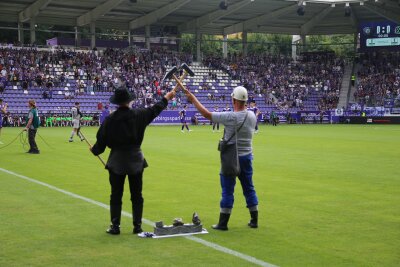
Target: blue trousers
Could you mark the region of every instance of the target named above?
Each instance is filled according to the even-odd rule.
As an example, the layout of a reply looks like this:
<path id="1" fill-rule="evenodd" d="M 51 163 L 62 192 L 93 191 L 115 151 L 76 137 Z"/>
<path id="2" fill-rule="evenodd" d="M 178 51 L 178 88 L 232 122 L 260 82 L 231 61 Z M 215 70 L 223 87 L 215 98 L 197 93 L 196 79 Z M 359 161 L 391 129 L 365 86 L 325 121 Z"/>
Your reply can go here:
<path id="1" fill-rule="evenodd" d="M 239 156 L 239 160 L 241 172 L 238 177 L 241 183 L 244 197 L 245 196 L 247 207 L 252 207 L 258 205 L 258 199 L 254 187 L 252 179 L 253 173 L 252 162 L 253 158 L 252 154 L 243 156 Z M 222 198 L 220 202 L 220 207 L 225 208 L 232 209 L 234 202 L 234 190 L 236 183 L 236 177 L 230 177 L 220 174 L 220 179 L 222 190 Z"/>

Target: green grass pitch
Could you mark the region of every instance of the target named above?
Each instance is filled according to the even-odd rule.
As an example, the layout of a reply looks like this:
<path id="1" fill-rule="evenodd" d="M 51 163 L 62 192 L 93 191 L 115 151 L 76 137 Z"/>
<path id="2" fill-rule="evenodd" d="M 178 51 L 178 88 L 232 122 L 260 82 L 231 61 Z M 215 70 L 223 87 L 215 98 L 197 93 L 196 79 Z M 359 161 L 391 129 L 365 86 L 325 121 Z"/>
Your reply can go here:
<path id="1" fill-rule="evenodd" d="M 234 208 L 227 232 L 213 231 L 210 226 L 218 221 L 220 194 L 217 142 L 222 133 L 212 133 L 210 126 L 192 127 L 193 132 L 181 134 L 179 126 L 148 127 L 142 148 L 150 166 L 144 173 L 144 218 L 153 221 L 162 220 L 169 225 L 176 216 L 188 221 L 195 210 L 210 233 L 197 237 L 272 264 L 280 266 L 400 266 L 400 126 L 297 125 L 293 126 L 261 126 L 260 133 L 254 137 L 254 181 L 260 202 L 259 229 L 250 229 L 247 225 L 249 218 L 239 182 L 236 187 Z M 120 236 L 110 236 L 104 233 L 109 223 L 109 211 L 103 208 L 20 178 L 0 170 L 0 266 L 256 266 L 247 261 L 181 237 L 162 239 L 142 239 L 132 234 L 131 219 L 123 216 Z M 0 168 L 17 173 L 108 205 L 110 190 L 107 173 L 96 158 L 90 154 L 87 145 L 76 138 L 74 143 L 67 143 L 72 128 L 40 128 L 39 133 L 54 149 L 48 147 L 37 137 L 41 155 L 25 154 L 19 141 L 0 151 Z M 9 143 L 21 129 L 3 127 L 0 139 L 4 144 Z M 131 212 L 127 182 L 122 210 Z M 82 128 L 91 143 L 95 141 L 96 128 Z M 144 231 L 152 231 L 151 225 L 144 225 Z"/>

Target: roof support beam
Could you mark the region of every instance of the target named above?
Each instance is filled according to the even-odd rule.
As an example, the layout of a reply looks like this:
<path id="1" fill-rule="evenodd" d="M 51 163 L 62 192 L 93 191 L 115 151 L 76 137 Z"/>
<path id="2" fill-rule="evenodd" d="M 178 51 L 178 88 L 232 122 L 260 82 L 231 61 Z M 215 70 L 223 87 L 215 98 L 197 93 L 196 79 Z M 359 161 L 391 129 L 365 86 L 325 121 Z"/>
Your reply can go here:
<path id="1" fill-rule="evenodd" d="M 215 11 L 192 20 L 185 24 L 179 27 L 180 32 L 184 31 L 191 30 L 202 27 L 217 20 L 221 19 L 221 18 L 233 13 L 238 10 L 254 1 L 255 0 L 244 0 L 237 3 L 230 5 L 229 6 L 227 10 L 217 10 Z"/>
<path id="2" fill-rule="evenodd" d="M 390 9 L 393 12 L 400 12 L 399 9 L 400 11 L 400 0 L 396 1 L 390 0 L 384 0 L 379 2 L 379 3 L 381 6 L 385 6 L 385 7 Z M 376 4 L 378 4 L 377 2 Z"/>
<path id="3" fill-rule="evenodd" d="M 129 24 L 129 27 L 131 30 L 143 27 L 143 26 L 150 25 L 158 21 L 173 12 L 177 10 L 184 5 L 190 2 L 192 0 L 177 0 L 160 8 L 141 17 L 131 21 Z"/>
<path id="4" fill-rule="evenodd" d="M 399 13 L 395 13 L 389 10 L 389 8 L 382 8 L 382 7 L 377 5 L 371 4 L 367 2 L 367 3 L 364 4 L 364 7 L 380 16 L 381 16 L 387 19 L 396 23 L 400 23 L 400 15 Z"/>
<path id="5" fill-rule="evenodd" d="M 296 35 L 300 35 L 300 28 L 292 27 L 286 27 L 268 26 L 261 26 L 254 29 L 254 32 L 261 33 L 274 33 L 285 34 Z"/>
<path id="6" fill-rule="evenodd" d="M 330 13 L 333 9 L 333 7 L 329 6 L 328 6 L 311 19 L 301 26 L 301 35 L 305 35 L 309 34 L 314 27 Z"/>
<path id="7" fill-rule="evenodd" d="M 52 0 L 37 0 L 29 6 L 19 13 L 19 22 L 25 22 L 37 16 L 40 12 L 41 11 L 46 8 L 51 1 Z"/>
<path id="8" fill-rule="evenodd" d="M 295 8 L 299 5 L 296 4 L 288 6 L 278 9 L 266 14 L 247 20 L 227 27 L 224 30 L 224 34 L 232 34 L 234 33 L 246 31 L 250 31 L 254 28 L 261 26 L 259 25 L 264 25 L 266 20 L 269 20 L 274 19 L 283 15 L 295 9 Z"/>
<path id="9" fill-rule="evenodd" d="M 30 21 L 30 44 L 35 44 L 36 42 L 36 20 L 35 18 L 31 18 Z"/>
<path id="10" fill-rule="evenodd" d="M 354 7 L 350 6 L 351 12 L 351 22 L 354 29 L 354 32 L 358 32 L 358 17 L 356 11 Z"/>
<path id="11" fill-rule="evenodd" d="M 117 6 L 125 0 L 108 0 L 95 8 L 92 10 L 84 14 L 77 18 L 76 25 L 79 26 L 83 26 L 95 21 L 103 15 L 111 10 Z"/>

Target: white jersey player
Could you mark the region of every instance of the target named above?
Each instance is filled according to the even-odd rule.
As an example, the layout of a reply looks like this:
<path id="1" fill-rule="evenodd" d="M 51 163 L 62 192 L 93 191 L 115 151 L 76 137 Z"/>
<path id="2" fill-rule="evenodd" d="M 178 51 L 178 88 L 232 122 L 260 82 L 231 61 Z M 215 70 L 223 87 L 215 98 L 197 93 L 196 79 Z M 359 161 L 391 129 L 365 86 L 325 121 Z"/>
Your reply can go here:
<path id="1" fill-rule="evenodd" d="M 71 138 L 70 136 L 69 142 L 73 142 L 73 138 L 74 134 L 77 134 L 81 140 L 82 142 L 84 139 L 82 135 L 81 135 L 79 131 L 80 129 L 80 120 L 82 116 L 82 114 L 79 109 L 80 105 L 78 102 L 76 102 L 74 108 L 73 106 L 71 110 L 72 122 L 73 130 L 71 133 Z"/>

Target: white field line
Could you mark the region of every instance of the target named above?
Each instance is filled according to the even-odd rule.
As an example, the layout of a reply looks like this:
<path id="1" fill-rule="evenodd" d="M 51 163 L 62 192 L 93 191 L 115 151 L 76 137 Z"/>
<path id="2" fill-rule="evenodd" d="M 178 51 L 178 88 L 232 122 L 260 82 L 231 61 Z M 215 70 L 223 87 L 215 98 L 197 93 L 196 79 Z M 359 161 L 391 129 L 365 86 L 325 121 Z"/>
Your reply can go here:
<path id="1" fill-rule="evenodd" d="M 237 257 L 254 264 L 259 266 L 272 267 L 276 267 L 275 265 L 268 263 L 253 257 L 222 246 L 215 243 L 210 242 L 197 237 L 191 236 L 186 236 L 182 237 L 201 244 L 218 251 Z M 79 199 L 106 209 L 109 210 L 109 205 L 81 196 L 71 192 L 67 191 L 46 183 L 39 181 L 17 173 L 10 171 L 6 169 L 0 168 L 0 171 L 18 177 L 27 181 L 41 185 L 48 188 L 59 192 L 74 198 Z M 154 226 L 154 222 L 146 219 L 142 219 L 143 223 Z M 132 214 L 124 211 L 122 211 L 122 215 L 132 218 Z"/>

